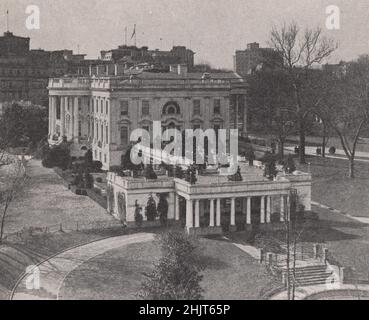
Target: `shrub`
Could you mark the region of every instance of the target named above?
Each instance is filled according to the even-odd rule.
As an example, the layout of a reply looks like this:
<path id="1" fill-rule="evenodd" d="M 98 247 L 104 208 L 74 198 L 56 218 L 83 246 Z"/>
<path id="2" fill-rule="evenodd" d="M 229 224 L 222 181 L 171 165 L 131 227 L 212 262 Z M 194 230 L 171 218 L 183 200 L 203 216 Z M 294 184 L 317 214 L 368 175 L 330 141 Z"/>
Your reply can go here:
<path id="1" fill-rule="evenodd" d="M 144 175 L 146 179 L 151 180 L 156 180 L 157 178 L 157 176 L 153 169 L 153 168 L 152 164 L 148 164 L 145 168 L 145 170 Z"/>
<path id="2" fill-rule="evenodd" d="M 334 147 L 330 147 L 329 149 L 329 153 L 332 155 L 334 155 L 336 152 L 336 148 Z"/>
<path id="3" fill-rule="evenodd" d="M 187 170 L 185 174 L 185 180 L 191 184 L 195 184 L 197 182 L 196 171 L 195 167 L 192 164 Z"/>
<path id="4" fill-rule="evenodd" d="M 115 213 L 114 212 L 115 204 L 114 191 L 112 186 L 110 185 L 108 185 L 107 190 L 107 202 L 108 212 L 111 214 Z"/>
<path id="5" fill-rule="evenodd" d="M 98 161 L 93 161 L 90 168 L 91 172 L 92 172 L 96 173 L 101 172 L 102 166 L 103 166 L 102 162 Z"/>
<path id="6" fill-rule="evenodd" d="M 158 214 L 157 215 L 156 203 L 151 193 L 150 195 L 147 204 L 146 208 L 145 209 L 145 214 L 147 218 L 148 221 L 155 221 L 156 218 Z"/>
<path id="7" fill-rule="evenodd" d="M 66 170 L 69 167 L 71 158 L 70 156 L 70 152 L 68 149 L 61 146 L 55 146 L 57 147 L 50 148 L 46 148 L 43 150 L 42 159 L 42 163 L 44 166 L 49 168 L 54 167 L 58 167 L 62 169 L 62 170 Z"/>
<path id="8" fill-rule="evenodd" d="M 295 170 L 296 172 L 296 166 L 293 158 L 292 155 L 288 155 L 286 164 L 284 166 L 284 171 L 288 174 L 292 174 Z"/>
<path id="9" fill-rule="evenodd" d="M 168 193 L 161 193 L 163 194 L 158 194 L 159 200 L 158 206 L 157 207 L 157 211 L 159 214 L 160 219 L 162 226 L 165 226 L 167 224 L 168 216 L 168 204 L 167 197 L 169 196 Z"/>
<path id="10" fill-rule="evenodd" d="M 243 179 L 241 173 L 240 167 L 238 166 L 237 172 L 233 175 L 228 176 L 228 180 L 230 181 L 237 182 L 243 181 Z"/>
<path id="11" fill-rule="evenodd" d="M 135 214 L 134 216 L 136 225 L 139 227 L 141 227 L 143 223 L 143 217 L 141 213 L 142 209 L 141 206 L 140 208 L 136 199 L 135 206 Z"/>
<path id="12" fill-rule="evenodd" d="M 264 176 L 271 180 L 273 180 L 276 175 L 277 175 L 276 164 L 276 160 L 274 155 L 267 151 L 262 159 L 262 163 L 263 162 L 265 167 L 264 172 Z"/>
<path id="13" fill-rule="evenodd" d="M 93 178 L 91 174 L 89 173 L 85 173 L 84 176 L 84 187 L 88 189 L 94 188 L 93 187 Z"/>

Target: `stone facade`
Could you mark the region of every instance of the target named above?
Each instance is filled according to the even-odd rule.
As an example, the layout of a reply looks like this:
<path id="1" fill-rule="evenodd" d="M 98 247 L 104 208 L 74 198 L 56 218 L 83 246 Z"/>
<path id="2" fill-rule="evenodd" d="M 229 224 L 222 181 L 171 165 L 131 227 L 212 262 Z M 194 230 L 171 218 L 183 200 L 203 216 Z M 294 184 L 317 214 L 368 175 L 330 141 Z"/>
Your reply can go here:
<path id="1" fill-rule="evenodd" d="M 235 97 L 244 97 L 246 93 L 246 88 L 242 79 L 234 73 L 222 73 L 210 74 L 190 73 L 178 67 L 175 72 L 163 73 L 156 73 L 142 72 L 120 76 L 67 77 L 50 79 L 49 86 L 49 104 L 50 108 L 49 139 L 50 144 L 59 143 L 64 135 L 73 145 L 73 149 L 78 156 L 79 151 L 86 148 L 92 148 L 94 160 L 102 161 L 105 171 L 112 166 L 121 165 L 121 158 L 130 144 L 130 133 L 137 128 L 142 128 L 152 132 L 153 121 L 161 121 L 163 128 L 174 127 L 180 130 L 201 128 L 206 129 L 210 128 L 219 129 L 230 127 L 230 106 Z"/>
<path id="2" fill-rule="evenodd" d="M 182 223 L 188 233 L 201 235 L 208 234 L 219 234 L 226 230 L 231 231 L 243 229 L 250 230 L 255 227 L 260 228 L 278 225 L 289 220 L 290 216 L 289 206 L 293 192 L 296 192 L 297 208 L 303 206 L 305 212 L 311 211 L 311 174 L 299 172 L 289 175 L 280 173 L 274 181 L 264 178 L 261 169 L 250 167 L 245 163 L 239 163 L 242 170 L 243 181 L 237 182 L 228 181 L 226 177 L 222 177 L 218 175 L 198 176 L 198 181 L 192 185 L 184 180 L 165 177 L 159 177 L 158 180 L 147 181 L 143 178 L 119 177 L 114 173 L 109 173 L 107 181 L 114 194 L 114 203 L 110 206 L 112 214 L 119 219 L 123 220 L 129 227 L 135 224 L 134 216 L 137 205 L 141 208 L 141 213 L 144 215 L 146 205 L 150 194 L 153 194 L 158 204 L 157 194 L 168 193 L 168 219 Z M 123 219 L 119 213 L 117 199 L 119 193 L 124 194 L 125 204 L 125 213 Z"/>

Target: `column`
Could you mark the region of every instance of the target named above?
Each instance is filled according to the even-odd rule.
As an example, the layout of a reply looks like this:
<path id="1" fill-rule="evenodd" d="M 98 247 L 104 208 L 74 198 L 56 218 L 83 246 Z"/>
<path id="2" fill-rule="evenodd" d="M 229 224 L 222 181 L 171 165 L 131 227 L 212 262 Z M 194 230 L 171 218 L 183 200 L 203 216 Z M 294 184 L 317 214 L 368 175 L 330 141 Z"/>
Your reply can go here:
<path id="1" fill-rule="evenodd" d="M 246 223 L 249 225 L 251 225 L 251 197 L 247 197 L 247 202 L 246 217 Z"/>
<path id="2" fill-rule="evenodd" d="M 200 200 L 195 200 L 195 228 L 199 228 L 200 226 Z"/>
<path id="3" fill-rule="evenodd" d="M 61 115 L 61 137 L 63 138 L 65 135 L 65 101 L 64 97 L 60 97 L 60 101 Z"/>
<path id="4" fill-rule="evenodd" d="M 78 127 L 79 119 L 79 112 L 78 101 L 78 97 L 74 97 L 73 110 L 73 135 L 74 139 L 78 139 L 79 136 L 78 131 L 79 125 Z"/>
<path id="5" fill-rule="evenodd" d="M 243 117 L 243 135 L 247 137 L 248 135 L 247 125 L 248 117 L 248 113 L 247 96 L 245 95 L 243 96 L 244 100 Z"/>
<path id="6" fill-rule="evenodd" d="M 260 223 L 263 224 L 265 223 L 265 198 L 263 195 L 261 198 L 260 214 Z"/>
<path id="7" fill-rule="evenodd" d="M 49 96 L 49 125 L 48 123 L 49 127 L 49 139 L 53 138 L 52 137 L 53 132 L 52 131 L 52 98 L 53 97 Z"/>
<path id="8" fill-rule="evenodd" d="M 231 198 L 231 223 L 230 221 L 231 226 L 235 226 L 236 225 L 235 218 L 235 200 L 236 200 L 235 198 Z"/>
<path id="9" fill-rule="evenodd" d="M 221 226 L 221 207 L 220 209 L 221 202 L 220 204 L 221 199 L 217 199 L 216 202 L 217 200 L 216 209 L 216 226 L 219 227 Z"/>
<path id="10" fill-rule="evenodd" d="M 238 120 L 239 104 L 239 96 L 237 95 L 235 95 L 236 99 L 235 106 L 235 129 L 238 129 Z"/>
<path id="11" fill-rule="evenodd" d="M 191 200 L 186 200 L 186 227 L 189 228 L 193 228 L 193 201 Z"/>
<path id="12" fill-rule="evenodd" d="M 208 226 L 213 227 L 215 226 L 215 221 L 214 206 L 214 201 L 215 201 L 214 199 L 210 199 L 210 225 Z"/>
<path id="13" fill-rule="evenodd" d="M 179 207 L 180 199 L 179 197 L 176 193 L 175 198 L 175 220 L 178 221 L 180 220 L 180 205 Z"/>
<path id="14" fill-rule="evenodd" d="M 290 196 L 288 193 L 286 203 L 286 213 L 287 221 L 290 221 Z"/>
<path id="15" fill-rule="evenodd" d="M 266 216 L 266 223 L 271 223 L 271 196 L 267 196 L 267 201 Z"/>
<path id="16" fill-rule="evenodd" d="M 280 221 L 283 222 L 285 221 L 285 199 L 284 195 L 281 195 L 281 197 L 280 202 L 281 200 L 280 207 Z"/>
<path id="17" fill-rule="evenodd" d="M 52 96 L 51 101 L 51 121 L 52 135 L 56 134 L 55 133 L 56 125 L 56 97 L 54 96 Z"/>

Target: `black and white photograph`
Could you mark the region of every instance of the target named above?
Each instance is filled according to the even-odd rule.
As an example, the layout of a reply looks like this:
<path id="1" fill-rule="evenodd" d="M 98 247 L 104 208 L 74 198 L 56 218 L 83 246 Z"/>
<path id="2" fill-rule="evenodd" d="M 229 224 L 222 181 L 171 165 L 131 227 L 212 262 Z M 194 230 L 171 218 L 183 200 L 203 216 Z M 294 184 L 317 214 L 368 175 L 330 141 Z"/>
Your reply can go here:
<path id="1" fill-rule="evenodd" d="M 369 1 L 363 0 L 0 0 L 0 300 L 94 300 L 135 301 L 135 306 L 127 304 L 137 316 L 171 318 L 231 317 L 234 301 L 297 300 L 369 300 Z M 181 300 L 181 307 L 170 305 Z"/>

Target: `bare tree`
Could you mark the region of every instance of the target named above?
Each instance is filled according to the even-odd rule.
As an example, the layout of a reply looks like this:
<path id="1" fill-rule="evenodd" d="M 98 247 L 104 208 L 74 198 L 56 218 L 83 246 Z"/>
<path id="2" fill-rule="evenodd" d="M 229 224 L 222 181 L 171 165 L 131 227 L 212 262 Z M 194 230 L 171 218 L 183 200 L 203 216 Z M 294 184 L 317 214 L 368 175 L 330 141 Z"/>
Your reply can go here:
<path id="1" fill-rule="evenodd" d="M 0 192 L 0 244 L 2 244 L 4 236 L 4 230 L 7 217 L 8 217 L 9 209 L 17 194 L 19 194 L 21 191 L 27 178 L 23 161 L 16 159 L 14 162 L 6 167 L 6 173 L 4 174 Z"/>
<path id="2" fill-rule="evenodd" d="M 309 71 L 316 65 L 320 64 L 333 53 L 337 46 L 331 39 L 324 37 L 320 28 L 313 29 L 306 29 L 303 33 L 294 21 L 293 22 L 288 25 L 284 24 L 281 28 L 273 27 L 270 40 L 271 46 L 283 56 L 284 62 L 283 67 L 289 75 L 289 79 L 294 100 L 294 109 L 299 133 L 300 145 L 300 163 L 305 163 L 306 121 L 312 106 L 309 102 L 304 99 L 304 84 L 309 75 Z"/>
<path id="3" fill-rule="evenodd" d="M 354 167 L 357 148 L 360 136 L 364 131 L 368 129 L 369 117 L 369 86 L 369 56 L 363 56 L 356 61 L 348 64 L 344 73 L 339 76 L 335 75 L 325 76 L 322 85 L 327 87 L 329 92 L 317 106 L 316 111 L 322 119 L 334 132 L 338 137 L 345 154 L 349 162 L 349 171 L 348 175 L 351 179 L 355 177 Z"/>

